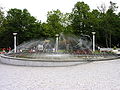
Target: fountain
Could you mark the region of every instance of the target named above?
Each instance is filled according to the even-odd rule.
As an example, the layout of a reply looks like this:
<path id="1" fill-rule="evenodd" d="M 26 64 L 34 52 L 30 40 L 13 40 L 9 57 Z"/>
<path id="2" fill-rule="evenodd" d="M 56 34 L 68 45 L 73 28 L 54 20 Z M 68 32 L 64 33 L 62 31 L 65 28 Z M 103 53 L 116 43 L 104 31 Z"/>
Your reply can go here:
<path id="1" fill-rule="evenodd" d="M 34 66 L 65 66 L 74 65 L 82 63 L 87 63 L 91 61 L 96 61 L 109 60 L 114 59 L 119 57 L 112 53 L 102 53 L 96 54 L 92 52 L 92 41 L 90 37 L 91 36 L 85 35 L 81 35 L 81 37 L 78 37 L 74 35 L 64 35 L 62 32 L 59 36 L 59 34 L 56 34 L 56 38 L 54 39 L 51 38 L 43 40 L 32 40 L 28 42 L 26 42 L 18 46 L 17 45 L 16 52 L 15 54 L 13 49 L 10 53 L 9 53 L 2 55 L 1 54 L 1 59 L 0 61 L 3 63 L 17 65 Z"/>

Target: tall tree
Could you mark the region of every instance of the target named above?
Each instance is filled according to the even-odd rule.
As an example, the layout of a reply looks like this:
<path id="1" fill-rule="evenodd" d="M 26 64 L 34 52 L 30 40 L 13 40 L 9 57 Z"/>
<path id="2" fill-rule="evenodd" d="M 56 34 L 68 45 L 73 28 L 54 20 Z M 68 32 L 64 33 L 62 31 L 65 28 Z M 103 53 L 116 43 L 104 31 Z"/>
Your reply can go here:
<path id="1" fill-rule="evenodd" d="M 47 23 L 44 23 L 43 25 L 44 31 L 44 35 L 50 37 L 54 37 L 55 35 L 60 33 L 63 32 L 63 26 L 61 22 L 63 14 L 62 14 L 60 10 L 52 10 L 54 11 L 49 11 L 47 15 Z"/>
<path id="2" fill-rule="evenodd" d="M 83 2 L 77 2 L 74 7 L 72 11 L 72 12 L 71 16 L 72 20 L 71 24 L 73 28 L 75 34 L 82 34 L 80 33 L 86 34 L 88 32 L 87 29 L 88 25 L 87 27 L 88 14 L 90 10 L 89 6 Z"/>
<path id="3" fill-rule="evenodd" d="M 0 28 L 2 26 L 4 19 L 4 14 L 3 9 L 4 8 L 0 7 Z"/>
<path id="4" fill-rule="evenodd" d="M 5 19 L 4 12 L 2 7 L 0 7 L 0 38 L 1 42 L 0 43 L 0 47 L 2 47 L 2 42 L 3 36 L 3 32 L 5 29 L 3 26 L 4 21 Z"/>
<path id="5" fill-rule="evenodd" d="M 103 32 L 104 30 L 104 33 L 105 37 L 104 35 L 106 42 L 105 40 L 106 44 L 106 47 L 111 47 L 112 45 L 112 40 L 111 42 L 112 38 L 112 35 L 115 30 L 115 26 L 114 28 L 115 25 L 114 25 L 116 22 L 116 14 L 113 12 L 115 11 L 117 7 L 115 5 L 117 4 L 110 2 L 110 6 L 109 9 L 105 12 L 107 13 L 101 13 L 102 15 L 102 19 L 101 17 L 102 21 L 101 25 Z"/>
<path id="6" fill-rule="evenodd" d="M 32 16 L 30 14 L 27 9 L 23 9 L 23 10 L 18 9 L 14 8 L 16 9 L 11 9 L 7 12 L 6 21 L 4 24 L 5 29 L 4 34 L 4 36 L 3 45 L 7 47 L 9 46 L 13 47 L 13 37 L 12 33 L 15 32 L 19 33 L 18 34 L 17 37 L 18 35 L 17 40 L 18 42 L 17 43 L 19 44 L 23 42 L 24 41 L 26 41 L 32 38 L 35 38 L 36 36 L 35 37 L 34 33 L 39 31 L 40 29 L 40 25 L 38 25 L 38 23 L 36 19 Z M 7 34 L 7 38 L 6 36 Z"/>

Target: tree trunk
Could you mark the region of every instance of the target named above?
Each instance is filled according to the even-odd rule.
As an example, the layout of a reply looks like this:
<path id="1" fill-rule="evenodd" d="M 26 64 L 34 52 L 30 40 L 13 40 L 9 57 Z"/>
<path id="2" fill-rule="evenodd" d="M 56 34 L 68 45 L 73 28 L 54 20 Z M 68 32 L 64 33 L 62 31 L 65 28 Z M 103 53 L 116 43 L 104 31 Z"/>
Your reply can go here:
<path id="1" fill-rule="evenodd" d="M 106 46 L 108 49 L 108 35 L 106 33 L 105 37 L 106 41 Z"/>

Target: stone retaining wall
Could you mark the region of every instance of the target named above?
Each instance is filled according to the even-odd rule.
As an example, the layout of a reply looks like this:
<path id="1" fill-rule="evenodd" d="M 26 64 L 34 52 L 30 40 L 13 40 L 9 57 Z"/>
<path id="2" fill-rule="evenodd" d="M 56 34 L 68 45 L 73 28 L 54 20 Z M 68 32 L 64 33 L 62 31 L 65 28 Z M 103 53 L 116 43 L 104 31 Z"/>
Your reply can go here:
<path id="1" fill-rule="evenodd" d="M 85 63 L 87 62 L 83 61 L 85 62 L 81 61 L 78 62 L 77 60 L 76 62 L 74 61 L 65 62 L 67 61 L 63 62 L 64 61 L 47 61 L 33 60 L 27 60 L 13 57 L 5 56 L 6 55 L 1 55 L 0 61 L 5 64 L 15 65 L 26 66 L 68 66 L 80 64 Z"/>

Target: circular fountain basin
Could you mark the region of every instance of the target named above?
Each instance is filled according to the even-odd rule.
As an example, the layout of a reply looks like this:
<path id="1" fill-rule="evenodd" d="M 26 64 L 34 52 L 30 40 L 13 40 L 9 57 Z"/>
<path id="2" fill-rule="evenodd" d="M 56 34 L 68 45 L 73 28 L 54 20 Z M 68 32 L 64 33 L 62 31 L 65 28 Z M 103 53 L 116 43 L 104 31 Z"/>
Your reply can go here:
<path id="1" fill-rule="evenodd" d="M 100 61 L 111 60 L 119 58 L 118 56 L 112 57 L 114 56 L 96 56 L 96 57 L 93 55 L 86 55 L 88 56 L 84 55 L 79 55 L 63 54 L 42 54 L 37 58 L 23 58 L 15 56 L 14 57 L 7 55 L 1 55 L 0 61 L 3 63 L 13 65 L 28 66 L 69 66 L 73 65 L 84 64 L 88 63 L 92 61 Z"/>
<path id="2" fill-rule="evenodd" d="M 51 59 L 53 60 L 46 58 L 48 59 L 38 59 L 24 58 L 12 57 L 4 55 L 1 55 L 0 61 L 5 64 L 15 65 L 26 66 L 68 66 L 81 64 L 86 63 L 85 61 L 81 60 L 76 60 L 70 59 L 72 60 L 67 60 L 65 59 L 61 60 Z M 58 56 L 54 55 L 54 57 L 58 57 L 59 56 L 60 58 L 60 55 L 56 55 Z"/>
<path id="3" fill-rule="evenodd" d="M 55 38 L 51 38 L 43 40 L 34 40 L 26 42 L 18 46 L 17 45 L 16 52 L 13 52 L 14 50 L 6 54 L 2 55 L 1 56 L 0 60 L 2 63 L 15 65 L 32 66 L 67 66 L 86 63 L 93 61 L 114 60 L 112 59 L 120 58 L 112 53 L 98 53 L 98 55 L 97 56 L 94 52 L 93 54 L 91 47 L 92 47 L 92 40 L 89 35 L 84 35 L 80 37 L 78 37 L 74 35 L 64 35 L 62 32 L 61 34 L 57 35 L 59 34 L 56 35 L 56 40 Z"/>

